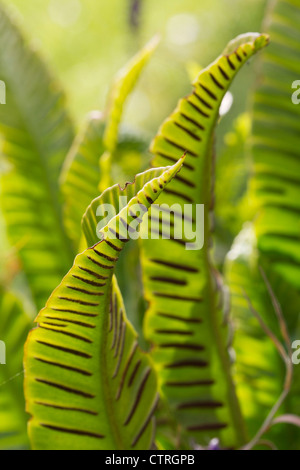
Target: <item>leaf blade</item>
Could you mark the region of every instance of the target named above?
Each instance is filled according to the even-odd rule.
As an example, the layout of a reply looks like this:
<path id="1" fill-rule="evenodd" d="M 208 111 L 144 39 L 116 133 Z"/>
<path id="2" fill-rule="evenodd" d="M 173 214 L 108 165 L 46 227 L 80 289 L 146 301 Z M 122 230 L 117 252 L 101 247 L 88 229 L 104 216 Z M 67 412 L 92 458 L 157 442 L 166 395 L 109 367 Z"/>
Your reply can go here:
<path id="1" fill-rule="evenodd" d="M 6 349 L 6 365 L 0 364 L 0 449 L 5 450 L 14 448 L 17 449 L 23 449 L 28 448 L 29 444 L 27 436 L 27 417 L 24 410 L 25 406 L 23 391 L 23 348 L 25 340 L 31 325 L 32 324 L 19 303 L 12 294 L 0 290 L 0 297 L 1 318 L 0 331 L 0 339 L 5 343 Z"/>
<path id="2" fill-rule="evenodd" d="M 177 239 L 172 231 L 169 240 L 143 241 L 144 278 L 146 295 L 149 306 L 146 316 L 144 329 L 146 337 L 153 345 L 152 354 L 159 377 L 162 394 L 175 415 L 189 436 L 201 441 L 207 438 L 221 437 L 223 445 L 234 446 L 245 439 L 244 426 L 231 377 L 227 338 L 228 332 L 220 305 L 223 290 L 221 281 L 210 260 L 210 218 L 213 207 L 213 134 L 222 100 L 230 84 L 243 64 L 262 47 L 269 43 L 266 35 L 255 35 L 233 47 L 230 53 L 220 56 L 212 65 L 201 71 L 194 83 L 194 92 L 179 102 L 177 108 L 163 124 L 153 142 L 151 150 L 154 155 L 153 166 L 159 166 L 176 159 L 179 152 L 186 151 L 187 157 L 182 171 L 159 198 L 159 203 L 179 205 L 179 216 L 175 211 L 171 222 L 174 229 L 183 224 L 184 205 L 204 204 L 204 248 L 199 251 L 186 251 L 187 238 Z M 195 233 L 196 219 L 195 210 L 188 225 Z M 161 236 L 165 231 L 158 223 L 156 230 Z"/>
<path id="3" fill-rule="evenodd" d="M 1 182 L 2 196 L 1 201 L 11 244 L 21 246 L 19 254 L 38 308 L 44 304 L 51 291 L 68 268 L 72 259 L 68 240 L 63 229 L 58 182 L 57 183 L 62 163 L 73 137 L 73 127 L 65 107 L 65 98 L 60 88 L 39 57 L 28 45 L 3 6 L 1 6 L 0 33 L 1 50 L 0 59 L 1 75 L 6 84 L 7 102 L 0 110 L 0 130 L 4 140 L 2 150 L 3 155 L 10 162 L 10 168 L 3 176 Z M 58 257 L 54 256 L 55 252 L 59 253 Z"/>
<path id="4" fill-rule="evenodd" d="M 149 208 L 151 204 L 147 198 L 150 193 L 153 202 L 183 164 L 180 160 L 175 166 L 167 170 L 159 177 L 148 182 L 128 204 L 129 216 L 126 207 L 102 230 L 104 239 L 78 256 L 72 269 L 52 295 L 37 319 L 38 328 L 32 331 L 27 342 L 25 365 L 27 372 L 25 386 L 27 410 L 33 416 L 29 424 L 29 434 L 34 448 L 113 449 L 131 449 L 150 448 L 153 440 L 153 416 L 157 403 L 156 379 L 149 358 L 137 349 L 136 335 L 126 318 L 123 304 L 113 275 L 114 267 L 127 240 L 113 237 L 114 220 L 133 220 L 129 213 L 140 200 Z M 134 352 L 138 356 L 133 360 Z"/>

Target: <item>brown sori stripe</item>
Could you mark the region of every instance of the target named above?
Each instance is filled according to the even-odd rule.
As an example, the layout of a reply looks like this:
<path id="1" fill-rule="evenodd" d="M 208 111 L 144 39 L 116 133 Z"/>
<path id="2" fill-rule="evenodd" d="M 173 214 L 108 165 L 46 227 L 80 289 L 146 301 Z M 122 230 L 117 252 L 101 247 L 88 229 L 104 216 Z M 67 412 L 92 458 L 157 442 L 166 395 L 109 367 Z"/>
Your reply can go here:
<path id="1" fill-rule="evenodd" d="M 88 259 L 93 263 L 103 269 L 105 269 L 109 270 L 114 269 L 114 266 L 110 266 L 104 265 L 98 262 L 92 258 L 93 257 L 88 256 Z"/>
<path id="2" fill-rule="evenodd" d="M 242 59 L 236 50 L 235 53 L 235 54 L 239 62 L 242 62 Z"/>
<path id="3" fill-rule="evenodd" d="M 55 409 L 65 411 L 69 411 L 82 413 L 95 416 L 98 416 L 98 413 L 94 411 L 84 409 L 67 407 L 68 406 L 61 406 L 48 403 L 47 403 L 36 401 L 35 404 L 37 405 Z"/>
<path id="4" fill-rule="evenodd" d="M 87 302 L 82 301 L 78 299 L 69 298 L 65 297 L 58 297 L 60 300 L 64 300 L 70 302 L 79 304 L 85 306 L 97 307 L 100 305 L 98 304 Z"/>
<path id="5" fill-rule="evenodd" d="M 138 442 L 146 430 L 155 412 L 159 402 L 160 397 L 157 395 L 155 402 L 149 414 L 140 430 L 137 435 L 133 440 L 131 444 L 131 447 L 135 447 Z"/>
<path id="6" fill-rule="evenodd" d="M 79 292 L 83 294 L 91 296 L 95 296 L 100 297 L 98 296 L 102 296 L 105 294 L 102 292 L 94 292 L 74 286 L 67 286 L 67 288 L 74 291 Z M 72 299 L 74 301 L 78 299 Z M 81 299 L 80 302 L 82 302 Z"/>
<path id="7" fill-rule="evenodd" d="M 200 360 L 181 360 L 183 361 L 179 361 L 169 364 L 166 365 L 165 368 L 170 369 L 174 368 L 189 367 L 194 367 L 201 368 L 206 367 L 208 366 L 208 362 Z"/>
<path id="8" fill-rule="evenodd" d="M 113 326 L 113 308 L 112 297 L 110 302 L 109 309 L 109 321 L 110 319 L 109 326 L 109 334 L 112 330 Z"/>
<path id="9" fill-rule="evenodd" d="M 115 371 L 113 375 L 113 378 L 116 378 L 119 372 L 121 363 L 123 358 L 125 342 L 126 332 L 126 323 L 124 322 L 123 324 L 121 341 L 120 346 L 120 350 L 119 354 L 118 361 Z"/>
<path id="10" fill-rule="evenodd" d="M 76 275 L 73 275 L 71 276 L 78 280 L 86 284 L 96 287 L 103 287 L 107 284 L 103 283 L 100 283 L 93 281 L 90 280 Z"/>
<path id="11" fill-rule="evenodd" d="M 152 198 L 150 196 L 146 195 L 146 198 L 149 203 L 149 204 L 153 204 L 154 202 Z"/>
<path id="12" fill-rule="evenodd" d="M 137 341 L 134 345 L 126 364 L 124 369 L 120 383 L 116 396 L 116 401 L 118 401 L 120 399 L 123 388 L 126 378 L 129 368 L 131 364 L 136 351 L 137 351 L 138 345 Z"/>
<path id="13" fill-rule="evenodd" d="M 95 396 L 89 393 L 84 392 L 80 390 L 70 388 L 65 386 L 66 385 L 59 384 L 42 379 L 36 378 L 35 377 L 35 381 L 42 384 L 61 390 L 65 392 L 86 398 L 93 399 L 95 398 Z"/>
<path id="14" fill-rule="evenodd" d="M 177 409 L 181 410 L 185 409 L 204 408 L 212 408 L 212 409 L 216 408 L 220 408 L 224 406 L 224 404 L 220 402 L 215 401 L 211 401 L 207 400 L 208 401 L 199 401 L 183 403 L 178 406 Z"/>
<path id="15" fill-rule="evenodd" d="M 142 398 L 142 397 L 146 384 L 151 373 L 151 369 L 148 369 L 144 376 L 137 393 L 134 403 L 130 412 L 127 418 L 124 423 L 124 426 L 127 426 L 129 424 L 133 417 L 135 413 Z"/>
<path id="16" fill-rule="evenodd" d="M 109 230 L 113 235 L 116 239 L 120 240 L 121 242 L 125 244 L 126 243 L 130 241 L 130 239 L 127 239 L 122 236 L 123 235 L 117 232 L 113 229 L 110 226 Z M 112 268 L 114 267 L 113 265 Z"/>
<path id="17" fill-rule="evenodd" d="M 179 181 L 185 185 L 191 188 L 195 188 L 196 186 L 196 184 L 189 180 L 179 175 L 176 175 L 176 180 Z"/>
<path id="18" fill-rule="evenodd" d="M 229 65 L 232 70 L 236 70 L 236 68 L 230 59 L 229 56 L 227 56 L 227 60 Z"/>
<path id="19" fill-rule="evenodd" d="M 158 281 L 159 282 L 173 284 L 173 285 L 186 286 L 187 284 L 188 283 L 184 280 L 180 280 L 171 278 L 156 276 L 152 276 L 154 277 L 150 277 L 150 280 L 154 281 Z"/>
<path id="20" fill-rule="evenodd" d="M 213 107 L 206 101 L 195 91 L 193 93 L 202 104 L 206 107 L 211 110 L 213 110 Z"/>
<path id="21" fill-rule="evenodd" d="M 96 249 L 92 250 L 100 257 L 104 258 L 105 259 L 110 262 L 113 262 L 114 263 L 118 261 L 118 258 L 112 257 L 109 256 L 103 253 L 96 250 Z"/>
<path id="22" fill-rule="evenodd" d="M 138 371 L 141 364 L 141 360 L 139 360 L 136 364 L 132 373 L 129 379 L 128 383 L 128 387 L 131 387 L 134 382 L 136 376 Z"/>
<path id="23" fill-rule="evenodd" d="M 219 64 L 218 68 L 223 77 L 228 81 L 230 80 L 229 76 L 228 75 L 220 65 Z"/>
<path id="24" fill-rule="evenodd" d="M 215 101 L 217 101 L 217 96 L 209 89 L 204 85 L 202 84 L 200 84 L 200 86 L 207 94 L 207 95 Z"/>
<path id="25" fill-rule="evenodd" d="M 42 423 L 40 423 L 40 427 L 41 426 L 48 429 L 59 432 L 64 433 L 75 435 L 100 439 L 102 439 L 106 436 L 98 434 L 85 431 L 82 430 L 72 429 L 60 427 L 55 426 Z"/>
<path id="26" fill-rule="evenodd" d="M 190 203 L 192 203 L 195 201 L 192 198 L 186 195 L 174 190 L 171 190 L 167 188 L 163 191 L 165 191 L 165 193 L 171 194 L 177 196 L 177 197 L 182 199 Z"/>
<path id="27" fill-rule="evenodd" d="M 157 155 L 171 162 L 177 162 L 177 161 L 176 157 L 171 156 L 161 152 L 157 152 Z M 185 161 L 184 164 L 184 168 L 186 168 L 192 171 L 196 170 L 194 169 L 196 168 Z"/>
<path id="28" fill-rule="evenodd" d="M 288 204 L 272 203 L 265 203 L 264 207 L 269 208 L 274 208 L 284 210 L 282 211 L 293 213 L 299 215 L 300 213 L 300 208 L 289 206 Z M 265 234 L 268 235 L 268 233 Z M 299 240 L 299 235 L 298 238 Z"/>
<path id="29" fill-rule="evenodd" d="M 86 328 L 92 329 L 96 328 L 96 325 L 92 324 L 85 323 L 83 322 L 75 321 L 63 318 L 53 317 L 46 316 L 47 318 L 52 319 L 56 321 L 59 321 L 72 324 Z"/>
<path id="30" fill-rule="evenodd" d="M 268 145 L 263 143 L 263 142 L 258 141 L 253 143 L 253 149 L 258 150 L 263 152 L 267 151 L 270 153 L 270 157 L 268 154 L 268 161 L 270 158 L 272 159 L 271 154 L 278 155 L 278 153 L 277 149 L 269 147 Z M 298 162 L 299 158 L 299 155 L 297 151 L 293 151 L 292 149 L 285 148 L 284 150 L 286 158 L 290 158 L 294 160 L 296 159 Z M 276 176 L 280 179 L 281 175 L 274 175 L 272 176 Z M 261 173 L 268 173 L 268 171 L 266 172 L 259 171 L 260 174 Z M 272 160 L 271 159 L 268 165 L 272 164 Z M 299 175 L 293 175 L 294 179 L 295 178 Z M 282 175 L 282 178 L 288 178 L 286 177 Z M 256 170 L 255 174 L 258 173 Z"/>
<path id="31" fill-rule="evenodd" d="M 104 240 L 106 244 L 116 251 L 119 252 L 123 251 L 122 250 L 122 248 L 120 248 L 115 245 L 110 241 L 106 239 Z"/>
<path id="32" fill-rule="evenodd" d="M 169 214 L 164 211 L 161 211 L 159 207 L 158 206 L 158 211 L 154 210 L 156 209 L 155 207 L 151 214 L 151 229 L 152 227 L 152 222 L 154 222 L 159 225 L 159 224 L 166 225 L 173 228 L 175 225 L 174 221 L 171 218 L 172 214 L 170 212 Z M 167 218 L 163 215 L 166 214 L 170 217 L 167 217 Z M 174 218 L 175 220 L 175 215 Z M 178 221 L 179 222 L 182 220 Z"/>
<path id="33" fill-rule="evenodd" d="M 277 174 L 277 175 L 264 170 L 260 170 L 258 171 L 254 171 L 253 175 L 257 178 L 270 178 L 278 180 L 280 182 L 288 183 L 294 185 L 298 187 L 300 183 L 300 179 L 295 176 L 297 175 L 289 176 L 281 175 Z"/>
<path id="34" fill-rule="evenodd" d="M 129 226 L 131 225 L 126 222 L 122 220 L 124 219 L 120 219 L 123 223 L 124 227 L 125 225 L 128 232 L 129 233 L 134 233 L 136 232 L 136 228 Z M 144 215 L 147 211 L 147 207 L 143 204 L 140 201 L 139 204 L 139 209 Z M 138 222 L 138 223 L 142 223 L 142 218 L 138 218 L 140 217 L 138 215 L 131 212 L 132 216 L 132 218 Z M 146 196 L 147 201 L 151 204 L 153 204 L 154 201 L 148 196 Z"/>
<path id="35" fill-rule="evenodd" d="M 151 225 L 149 228 L 149 232 L 150 234 L 152 228 L 152 223 L 154 222 L 160 226 L 161 225 L 167 225 L 167 227 L 169 227 L 174 228 L 175 224 L 174 221 L 170 220 L 170 222 L 164 218 L 163 213 L 161 217 L 157 217 L 153 215 L 153 212 L 151 215 Z"/>
<path id="36" fill-rule="evenodd" d="M 204 386 L 212 386 L 216 383 L 212 380 L 202 380 L 198 381 L 190 381 L 186 382 L 182 381 L 173 382 L 173 381 L 166 382 L 166 385 L 172 387 L 185 387 Z"/>
<path id="37" fill-rule="evenodd" d="M 193 132 L 184 126 L 179 123 L 175 122 L 174 121 L 175 126 L 176 126 L 191 137 L 192 138 L 198 142 L 200 142 L 202 139 Z"/>
<path id="38" fill-rule="evenodd" d="M 48 328 L 40 324 L 40 328 L 45 330 L 64 335 L 78 340 L 92 345 L 93 341 L 89 339 L 79 335 L 68 332 L 63 330 L 59 330 L 52 328 Z"/>
<path id="39" fill-rule="evenodd" d="M 184 113 L 180 112 L 180 114 L 183 118 L 189 122 L 194 125 L 201 130 L 205 131 L 205 127 L 201 124 L 199 123 L 195 120 L 188 116 Z"/>
<path id="40" fill-rule="evenodd" d="M 89 377 L 93 375 L 91 372 L 87 371 L 77 368 L 71 367 L 66 365 L 51 361 L 36 357 L 34 357 L 34 359 L 42 363 L 56 367 L 67 370 L 73 372 L 77 373 L 84 376 L 89 376 Z"/>
<path id="41" fill-rule="evenodd" d="M 223 423 L 206 423 L 208 424 L 203 424 L 187 427 L 187 430 L 190 431 L 215 431 L 224 429 L 228 427 L 228 425 Z"/>
<path id="42" fill-rule="evenodd" d="M 194 268 L 187 266 L 178 264 L 164 261 L 156 259 L 151 259 L 152 262 L 160 265 L 175 269 L 180 270 L 191 273 L 197 273 L 200 271 L 196 268 Z"/>
<path id="43" fill-rule="evenodd" d="M 125 329 L 126 331 L 126 326 L 125 322 L 122 321 L 122 314 L 120 314 L 120 321 L 118 334 L 118 338 L 114 355 L 114 359 L 115 358 L 118 356 L 121 343 L 122 337 L 124 333 Z"/>
<path id="44" fill-rule="evenodd" d="M 74 310 L 64 309 L 60 309 L 52 307 L 51 306 L 51 310 L 55 311 L 56 312 L 68 313 L 80 316 L 94 318 L 98 316 L 98 314 L 89 313 L 76 311 Z"/>
<path id="45" fill-rule="evenodd" d="M 174 329 L 157 329 L 156 328 L 155 333 L 160 334 L 164 334 L 168 335 L 168 334 L 172 335 L 187 336 L 193 336 L 193 332 L 187 331 L 178 330 Z"/>
<path id="46" fill-rule="evenodd" d="M 162 343 L 164 344 L 159 344 L 159 347 L 164 348 L 171 348 L 184 350 L 199 351 L 204 351 L 205 349 L 203 346 L 194 344 L 189 344 L 171 343 Z"/>
<path id="47" fill-rule="evenodd" d="M 163 317 L 170 319 L 187 323 L 199 324 L 203 323 L 203 320 L 194 318 L 185 318 L 177 315 L 166 313 L 158 312 L 157 315 Z"/>
<path id="48" fill-rule="evenodd" d="M 44 321 L 39 323 L 41 328 L 44 326 L 42 325 L 46 325 L 54 327 L 67 328 L 67 325 L 60 324 L 47 321 Z"/>
<path id="49" fill-rule="evenodd" d="M 193 107 L 200 115 L 206 118 L 209 118 L 209 115 L 206 113 L 204 111 L 191 101 L 189 100 L 187 100 L 187 103 Z"/>
<path id="50" fill-rule="evenodd" d="M 111 347 L 111 349 L 112 351 L 115 347 L 117 339 L 118 321 L 119 316 L 118 313 L 118 308 L 117 299 L 116 295 L 114 295 L 112 315 L 113 322 L 112 320 L 113 326 L 113 339 Z"/>
<path id="51" fill-rule="evenodd" d="M 164 208 L 163 206 L 159 206 L 158 208 L 158 212 L 162 212 L 167 214 L 169 215 L 173 215 L 174 217 L 178 217 L 179 220 L 180 218 L 179 222 L 185 220 L 193 223 L 195 222 L 194 219 L 189 217 L 185 216 L 180 212 L 175 211 L 168 208 Z"/>
<path id="52" fill-rule="evenodd" d="M 174 242 L 183 246 L 185 246 L 187 242 L 183 240 L 179 239 L 175 239 L 174 236 L 170 235 L 169 233 L 167 234 L 163 233 L 161 229 L 159 230 L 155 230 L 152 226 L 151 231 L 151 233 L 157 235 L 158 235 L 164 239 L 168 239 L 170 241 Z"/>
<path id="53" fill-rule="evenodd" d="M 212 73 L 210 73 L 210 76 L 213 82 L 219 89 L 224 90 L 224 86 L 218 81 Z"/>
<path id="54" fill-rule="evenodd" d="M 142 219 L 140 218 L 139 217 L 139 216 L 131 211 L 129 211 L 129 216 L 133 219 L 137 221 L 138 223 L 142 223 Z M 131 232 L 135 231 L 134 229 L 130 228 Z"/>
<path id="55" fill-rule="evenodd" d="M 158 292 L 154 292 L 153 295 L 157 297 L 170 299 L 186 301 L 197 302 L 201 302 L 204 300 L 201 298 L 197 298 L 193 297 L 183 296 L 171 294 L 162 293 Z"/>
<path id="56" fill-rule="evenodd" d="M 108 276 L 104 276 L 94 272 L 94 271 L 84 268 L 79 266 L 79 269 L 88 274 L 89 274 L 94 277 L 101 280 L 107 280 L 108 278 Z"/>
<path id="57" fill-rule="evenodd" d="M 194 157 L 197 157 L 197 154 L 189 150 L 188 150 L 175 142 L 168 138 L 164 136 L 162 136 L 166 142 L 173 146 L 174 147 L 182 151 L 183 153 L 186 152 L 190 155 Z"/>
<path id="58" fill-rule="evenodd" d="M 92 357 L 92 356 L 86 353 L 79 351 L 67 348 L 53 344 L 38 340 L 36 342 L 47 347 L 58 350 L 64 352 L 69 353 L 76 356 L 82 357 L 87 359 L 91 359 Z"/>
<path id="59" fill-rule="evenodd" d="M 283 195 L 287 194 L 286 193 L 286 189 L 281 188 L 273 187 L 269 185 L 265 185 L 256 189 L 256 192 L 260 193 L 264 193 L 266 192 L 274 194 Z M 274 205 L 276 206 L 275 203 Z"/>

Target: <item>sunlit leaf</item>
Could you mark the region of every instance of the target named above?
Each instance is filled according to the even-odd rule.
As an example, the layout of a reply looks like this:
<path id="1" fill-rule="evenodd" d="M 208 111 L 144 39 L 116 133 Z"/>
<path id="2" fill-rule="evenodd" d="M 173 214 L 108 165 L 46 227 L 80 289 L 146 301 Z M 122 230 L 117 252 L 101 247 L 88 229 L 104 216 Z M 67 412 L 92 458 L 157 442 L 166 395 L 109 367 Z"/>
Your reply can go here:
<path id="1" fill-rule="evenodd" d="M 252 35 L 243 42 L 239 38 L 229 55 L 222 55 L 209 67 L 201 71 L 194 83 L 194 93 L 179 101 L 177 108 L 163 124 L 152 144 L 152 151 L 155 155 L 153 166 L 160 166 L 176 161 L 181 152 L 187 152 L 186 162 L 182 171 L 174 180 L 158 200 L 160 204 L 167 203 L 169 207 L 179 203 L 179 208 L 171 218 L 172 232 L 169 240 L 147 240 L 143 241 L 144 253 L 143 260 L 146 298 L 149 303 L 149 309 L 146 315 L 144 332 L 146 337 L 153 345 L 152 354 L 159 377 L 160 388 L 173 413 L 184 427 L 190 437 L 201 443 L 205 443 L 216 436 L 220 437 L 223 446 L 234 446 L 245 441 L 244 426 L 231 375 L 231 366 L 228 350 L 228 326 L 222 310 L 222 283 L 210 260 L 211 233 L 210 220 L 214 204 L 214 171 L 213 140 L 214 130 L 219 117 L 219 108 L 232 81 L 241 68 L 257 51 L 268 43 L 268 36 Z M 184 205 L 192 206 L 194 211 L 185 222 L 185 229 L 198 230 L 198 247 L 195 251 L 187 249 L 187 235 L 178 240 L 174 235 L 174 229 L 182 226 Z M 196 214 L 196 204 L 205 204 L 204 223 Z M 157 233 L 166 235 L 166 229 L 157 217 Z M 201 250 L 201 230 L 204 230 L 204 246 Z"/>
<path id="2" fill-rule="evenodd" d="M 0 290 L 0 309 L 1 313 L 0 332 L 1 341 L 5 342 L 6 350 L 6 364 L 0 364 L 0 450 L 28 448 L 29 444 L 27 436 L 27 416 L 25 412 L 25 405 L 23 391 L 23 382 L 24 378 L 23 369 L 23 347 L 31 324 L 20 304 L 12 295 Z"/>
<path id="3" fill-rule="evenodd" d="M 65 163 L 60 180 L 65 202 L 65 222 L 67 230 L 76 250 L 79 246 L 80 236 L 80 224 L 84 211 L 91 201 L 112 184 L 114 180 L 119 180 L 119 175 L 115 179 L 114 170 L 114 163 L 120 168 L 128 165 L 128 159 L 132 160 L 133 152 L 140 154 L 146 150 L 143 140 L 127 132 L 123 134 L 119 129 L 125 102 L 135 86 L 145 66 L 151 57 L 158 43 L 158 38 L 154 38 L 151 42 L 134 57 L 119 73 L 111 90 L 105 113 L 92 112 L 74 142 Z M 133 174 L 141 168 L 133 168 Z M 81 198 L 76 197 L 80 191 Z"/>
<path id="4" fill-rule="evenodd" d="M 117 146 L 119 127 L 125 102 L 127 98 L 133 90 L 145 66 L 149 61 L 159 42 L 159 37 L 156 36 L 120 71 L 116 78 L 110 94 L 107 111 L 107 124 L 104 137 L 105 144 L 109 152 L 113 152 Z"/>
<path id="5" fill-rule="evenodd" d="M 102 230 L 103 240 L 76 257 L 74 266 L 55 291 L 37 318 L 38 328 L 32 331 L 27 342 L 25 362 L 26 376 L 25 391 L 28 411 L 32 416 L 29 425 L 29 436 L 34 449 L 150 449 L 153 442 L 153 417 L 158 401 L 156 378 L 149 359 L 138 347 L 136 334 L 126 318 L 124 306 L 113 273 L 121 251 L 129 239 L 130 232 L 125 228 L 137 219 L 136 205 L 141 203 L 148 209 L 182 166 L 182 160 L 159 176 L 148 182 L 130 201 Z M 120 237 L 125 232 L 125 238 Z"/>

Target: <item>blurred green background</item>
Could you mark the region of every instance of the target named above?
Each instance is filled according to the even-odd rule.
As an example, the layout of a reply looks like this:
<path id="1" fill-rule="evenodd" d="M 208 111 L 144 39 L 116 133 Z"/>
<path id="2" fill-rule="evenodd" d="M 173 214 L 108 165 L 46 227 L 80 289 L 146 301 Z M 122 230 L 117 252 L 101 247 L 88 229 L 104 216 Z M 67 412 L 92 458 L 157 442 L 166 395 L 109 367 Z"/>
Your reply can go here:
<path id="1" fill-rule="evenodd" d="M 45 0 L 2 0 L 13 14 L 27 36 L 29 43 L 48 61 L 50 68 L 61 83 L 67 95 L 68 106 L 78 128 L 91 110 L 104 110 L 107 96 L 115 75 L 139 49 L 157 33 L 161 36 L 160 46 L 143 73 L 141 79 L 127 103 L 122 125 L 142 131 L 149 142 L 155 135 L 159 126 L 174 108 L 179 98 L 189 93 L 191 89 L 191 76 L 196 75 L 198 66 L 205 67 L 218 56 L 233 37 L 249 31 L 261 31 L 266 4 L 265 0 L 187 0 L 166 0 L 162 2 L 145 0 Z M 230 111 L 217 128 L 217 146 L 220 162 L 218 166 L 216 239 L 215 250 L 217 264 L 221 266 L 225 254 L 230 247 L 234 236 L 241 228 L 243 219 L 230 199 L 234 200 L 245 191 L 247 173 L 244 148 L 245 136 L 230 133 L 234 128 L 236 119 L 247 109 L 247 97 L 251 96 L 250 90 L 254 85 L 255 66 L 243 68 L 231 90 L 234 100 Z M 29 292 L 25 293 L 26 286 L 19 271 L 15 248 L 9 248 L 0 214 L 0 282 L 18 292 L 27 304 Z M 233 135 L 232 146 L 226 146 Z M 27 305 L 30 311 L 33 306 Z"/>
<path id="2" fill-rule="evenodd" d="M 171 111 L 179 98 L 190 91 L 190 80 L 185 66 L 190 62 L 196 62 L 205 67 L 220 54 L 229 40 L 241 33 L 260 30 L 265 4 L 264 0 L 166 0 L 160 2 L 156 0 L 43 0 L 5 0 L 7 4 L 14 9 L 19 20 L 29 35 L 35 46 L 47 59 L 67 92 L 70 108 L 77 120 L 81 121 L 85 114 L 93 109 L 102 109 L 113 77 L 120 67 L 154 35 L 158 32 L 162 37 L 161 45 L 143 76 L 126 110 L 125 122 L 139 127 L 154 134 L 161 122 Z M 235 101 L 227 127 L 230 122 L 245 106 L 246 96 L 253 77 L 254 70 L 251 66 L 251 74 L 246 68 L 233 90 Z"/>
<path id="3" fill-rule="evenodd" d="M 2 0 L 16 18 L 31 44 L 47 62 L 66 93 L 68 107 L 78 130 L 91 110 L 103 110 L 116 73 L 156 34 L 161 35 L 161 43 L 127 102 L 122 121 L 124 126 L 141 132 L 149 144 L 164 119 L 172 112 L 179 98 L 191 92 L 191 79 L 196 76 L 199 67 L 205 67 L 219 55 L 231 39 L 245 32 L 264 31 L 263 20 L 266 7 L 266 0 L 165 0 L 161 2 L 146 0 Z M 249 174 L 247 145 L 252 118 L 246 110 L 251 109 L 252 90 L 257 80 L 255 63 L 250 63 L 239 74 L 239 78 L 231 88 L 234 103 L 217 128 L 216 223 L 214 242 L 214 256 L 217 267 L 221 270 L 226 253 L 230 250 L 234 238 L 240 231 L 245 221 L 253 219 L 252 208 L 246 191 Z M 6 239 L 4 222 L 0 211 L 0 284 L 18 295 L 30 316 L 34 317 L 37 312 L 17 255 L 20 246 L 10 247 Z M 136 274 L 139 264 L 139 253 L 137 247 L 130 246 L 118 266 L 118 277 L 129 316 L 137 330 L 141 332 L 142 314 L 145 310 L 141 281 Z M 126 255 L 132 262 L 125 266 Z M 143 154 L 145 168 L 149 160 Z M 3 162 L 0 158 L 0 173 Z"/>

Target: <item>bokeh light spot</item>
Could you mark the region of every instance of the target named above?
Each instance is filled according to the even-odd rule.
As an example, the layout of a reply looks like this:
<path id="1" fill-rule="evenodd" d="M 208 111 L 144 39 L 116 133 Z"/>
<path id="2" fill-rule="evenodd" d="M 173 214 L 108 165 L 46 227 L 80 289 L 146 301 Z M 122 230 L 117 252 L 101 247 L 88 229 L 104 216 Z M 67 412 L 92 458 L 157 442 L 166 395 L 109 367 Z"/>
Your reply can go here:
<path id="1" fill-rule="evenodd" d="M 50 0 L 48 8 L 49 15 L 52 21 L 57 24 L 63 27 L 68 27 L 73 25 L 77 22 L 81 15 L 82 5 L 80 0 Z"/>
<path id="2" fill-rule="evenodd" d="M 220 107 L 220 112 L 219 110 L 220 116 L 223 116 L 229 112 L 233 104 L 234 99 L 232 93 L 228 91 L 225 95 Z"/>
<path id="3" fill-rule="evenodd" d="M 167 37 L 168 41 L 174 45 L 184 46 L 195 42 L 198 38 L 200 30 L 200 26 L 198 22 L 196 17 L 192 14 L 188 13 L 183 13 L 174 16 L 169 19 L 167 26 Z"/>

